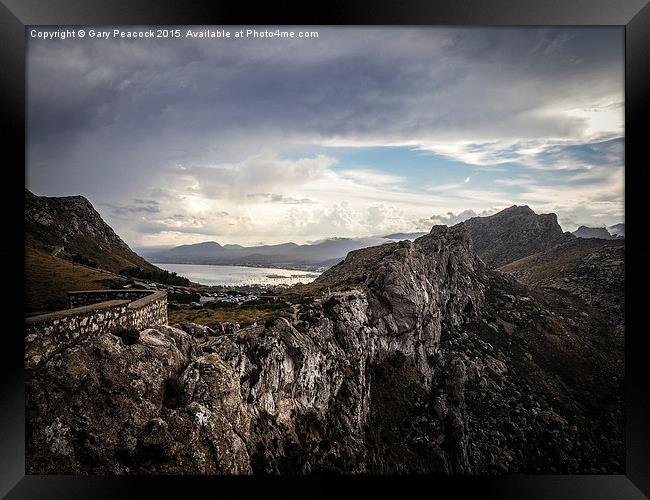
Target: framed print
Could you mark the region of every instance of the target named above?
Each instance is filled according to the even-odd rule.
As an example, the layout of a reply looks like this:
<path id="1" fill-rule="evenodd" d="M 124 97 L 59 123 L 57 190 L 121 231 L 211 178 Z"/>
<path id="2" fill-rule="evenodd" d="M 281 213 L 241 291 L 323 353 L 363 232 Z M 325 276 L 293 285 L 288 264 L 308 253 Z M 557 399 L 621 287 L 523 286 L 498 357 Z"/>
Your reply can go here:
<path id="1" fill-rule="evenodd" d="M 9 498 L 70 498 L 161 495 L 218 488 L 283 487 L 287 480 L 324 495 L 341 483 L 401 492 L 408 487 L 497 498 L 642 498 L 650 494 L 647 367 L 635 281 L 641 283 L 634 200 L 640 199 L 642 139 L 647 107 L 650 6 L 643 2 L 466 2 L 394 4 L 387 2 L 332 4 L 317 14 L 235 7 L 226 3 L 4 2 L 2 8 L 2 97 L 14 159 L 5 168 L 24 184 L 7 189 L 4 212 L 18 236 L 7 238 L 8 318 L 3 369 L 1 493 Z"/>

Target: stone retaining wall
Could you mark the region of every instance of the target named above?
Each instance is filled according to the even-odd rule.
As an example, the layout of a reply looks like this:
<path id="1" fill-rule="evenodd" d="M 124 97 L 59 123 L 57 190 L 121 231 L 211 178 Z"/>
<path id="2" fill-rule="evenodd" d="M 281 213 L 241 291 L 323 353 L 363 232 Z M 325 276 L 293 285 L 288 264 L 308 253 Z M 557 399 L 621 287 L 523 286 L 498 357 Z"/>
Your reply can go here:
<path id="1" fill-rule="evenodd" d="M 34 367 L 61 349 L 68 347 L 91 335 L 108 333 L 119 327 L 135 328 L 140 330 L 156 325 L 167 324 L 167 292 L 141 290 L 137 291 L 111 290 L 85 292 L 70 292 L 69 296 L 74 296 L 73 303 L 79 303 L 85 301 L 90 304 L 51 313 L 27 318 L 25 322 L 25 337 L 26 345 L 25 358 L 27 367 Z M 91 302 L 99 296 L 106 300 L 99 303 Z M 89 295 L 84 299 L 80 296 L 85 293 Z"/>

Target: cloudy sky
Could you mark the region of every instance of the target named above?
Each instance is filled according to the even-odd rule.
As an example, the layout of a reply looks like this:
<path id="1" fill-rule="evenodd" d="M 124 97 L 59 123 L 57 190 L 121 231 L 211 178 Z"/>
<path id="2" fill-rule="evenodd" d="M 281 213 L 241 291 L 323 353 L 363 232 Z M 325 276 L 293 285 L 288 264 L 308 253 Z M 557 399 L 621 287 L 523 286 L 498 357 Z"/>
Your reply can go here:
<path id="1" fill-rule="evenodd" d="M 624 221 L 624 41 L 622 28 L 434 28 L 322 29 L 317 39 L 260 39 L 28 40 L 28 146 L 27 187 L 40 196 L 85 195 L 107 221 L 131 246 L 167 245 L 208 241 L 245 244 L 313 241 L 332 236 L 362 236 L 429 229 L 435 223 L 452 224 L 474 214 L 488 214 L 514 204 L 526 204 L 538 212 L 556 212 L 565 231 L 581 225 L 604 226 Z"/>

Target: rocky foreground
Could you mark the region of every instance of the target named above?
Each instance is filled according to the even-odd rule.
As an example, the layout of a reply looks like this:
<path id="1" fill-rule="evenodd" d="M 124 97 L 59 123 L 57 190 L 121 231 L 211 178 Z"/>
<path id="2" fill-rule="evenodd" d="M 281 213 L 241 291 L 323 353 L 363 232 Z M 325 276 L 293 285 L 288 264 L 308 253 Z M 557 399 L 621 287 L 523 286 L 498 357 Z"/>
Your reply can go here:
<path id="1" fill-rule="evenodd" d="M 95 336 L 56 354 L 27 375 L 27 473 L 176 473 L 411 473 L 478 474 L 526 472 L 563 473 L 623 473 L 623 339 L 613 333 L 596 308 L 587 310 L 572 302 L 563 303 L 515 281 L 513 277 L 488 269 L 476 253 L 465 225 L 451 227 L 435 226 L 429 234 L 418 239 L 350 252 L 346 260 L 325 273 L 295 303 L 295 318 L 270 321 L 262 328 L 243 330 L 233 335 L 214 337 L 198 325 L 160 326 L 137 333 Z"/>

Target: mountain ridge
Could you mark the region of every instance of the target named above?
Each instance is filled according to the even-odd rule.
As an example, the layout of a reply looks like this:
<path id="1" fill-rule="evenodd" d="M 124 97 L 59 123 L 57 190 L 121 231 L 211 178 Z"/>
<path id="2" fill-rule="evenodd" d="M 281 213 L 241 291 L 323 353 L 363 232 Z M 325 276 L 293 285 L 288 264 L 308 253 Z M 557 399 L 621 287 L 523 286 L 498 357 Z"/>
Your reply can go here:
<path id="1" fill-rule="evenodd" d="M 112 272 L 119 272 L 126 267 L 140 267 L 145 269 L 161 271 L 136 253 L 119 237 L 94 208 L 91 202 L 83 196 L 49 197 L 38 196 L 25 189 L 25 223 L 26 245 L 50 255 L 54 254 L 70 260 L 77 259 Z"/>
<path id="2" fill-rule="evenodd" d="M 558 222 L 556 213 L 536 214 L 528 205 L 520 206 L 514 205 L 493 215 L 482 217 L 474 217 L 460 223 L 468 228 L 474 242 L 474 247 L 481 258 L 492 267 L 499 267 L 508 263 L 547 249 L 574 236 L 564 232 Z"/>
<path id="3" fill-rule="evenodd" d="M 179 246 L 160 252 L 142 252 L 151 260 L 159 263 L 231 265 L 249 265 L 273 267 L 283 267 L 303 269 L 315 269 L 325 267 L 330 262 L 343 259 L 349 251 L 384 243 L 388 241 L 381 238 L 342 238 L 329 238 L 315 243 L 299 245 L 293 242 L 245 247 L 240 245 L 229 245 L 207 246 L 206 242 Z"/>
<path id="4" fill-rule="evenodd" d="M 207 245 L 208 242 L 184 245 L 156 252 L 143 251 L 143 255 L 157 263 L 236 265 L 295 268 L 321 271 L 343 260 L 349 252 L 373 246 L 388 244 L 402 240 L 414 240 L 429 233 L 423 232 L 401 232 L 375 237 L 332 237 L 312 243 L 299 245 L 292 242 L 270 245 L 247 246 L 235 245 L 220 245 L 214 241 L 214 248 Z M 556 214 L 537 214 L 527 205 L 520 206 L 514 205 L 490 216 L 478 216 L 459 223 L 467 226 L 471 234 L 478 254 L 492 267 L 498 267 L 536 253 L 547 250 L 558 244 L 580 235 L 564 232 L 558 222 Z M 624 230 L 624 224 L 614 225 L 619 232 Z"/>

